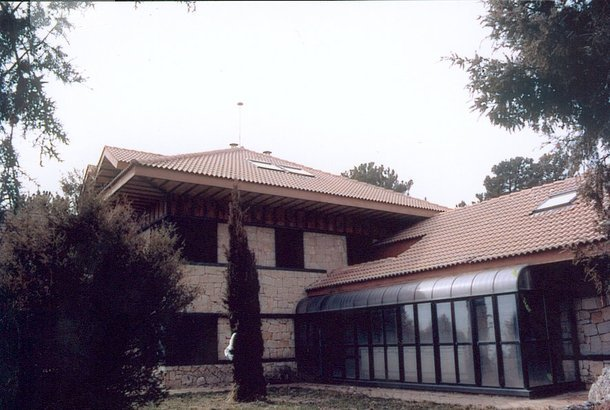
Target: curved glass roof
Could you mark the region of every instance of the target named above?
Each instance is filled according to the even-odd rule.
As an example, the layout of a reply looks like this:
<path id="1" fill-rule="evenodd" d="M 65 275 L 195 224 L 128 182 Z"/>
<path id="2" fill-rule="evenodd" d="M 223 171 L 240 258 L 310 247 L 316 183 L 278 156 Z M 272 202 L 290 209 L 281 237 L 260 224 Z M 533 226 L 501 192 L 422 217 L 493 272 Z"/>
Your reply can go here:
<path id="1" fill-rule="evenodd" d="M 298 314 L 345 310 L 359 308 L 394 305 L 435 300 L 458 298 L 528 290 L 532 288 L 532 280 L 530 270 L 525 266 L 511 267 L 422 280 L 386 287 L 366 289 L 355 291 L 303 298 L 297 305 L 296 312 Z"/>

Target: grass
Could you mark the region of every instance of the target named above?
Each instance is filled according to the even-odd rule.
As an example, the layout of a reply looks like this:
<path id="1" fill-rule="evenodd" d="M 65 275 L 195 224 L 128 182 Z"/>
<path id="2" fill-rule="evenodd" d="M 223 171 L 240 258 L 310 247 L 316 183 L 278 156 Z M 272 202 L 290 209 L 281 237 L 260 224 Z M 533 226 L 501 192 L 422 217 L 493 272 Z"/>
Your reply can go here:
<path id="1" fill-rule="evenodd" d="M 189 393 L 173 395 L 159 405 L 146 407 L 142 410 L 166 410 L 235 409 L 295 409 L 303 410 L 332 409 L 401 409 L 422 410 L 426 409 L 437 410 L 460 410 L 480 408 L 475 406 L 463 406 L 452 404 L 438 404 L 430 402 L 416 402 L 393 399 L 375 398 L 360 394 L 286 386 L 269 386 L 267 400 L 251 403 L 232 403 L 227 401 L 228 392 L 224 391 L 200 393 Z"/>

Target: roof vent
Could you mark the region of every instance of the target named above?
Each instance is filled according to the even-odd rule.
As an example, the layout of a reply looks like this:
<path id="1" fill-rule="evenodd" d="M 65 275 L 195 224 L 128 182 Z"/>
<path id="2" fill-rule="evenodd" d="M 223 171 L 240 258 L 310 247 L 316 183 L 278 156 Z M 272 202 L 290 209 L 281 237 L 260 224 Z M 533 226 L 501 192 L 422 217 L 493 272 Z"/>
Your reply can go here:
<path id="1" fill-rule="evenodd" d="M 271 155 L 272 151 L 266 150 L 267 151 L 263 151 L 263 154 L 267 155 Z"/>
<path id="2" fill-rule="evenodd" d="M 230 147 L 232 148 L 236 148 L 238 147 L 238 143 L 230 143 Z"/>

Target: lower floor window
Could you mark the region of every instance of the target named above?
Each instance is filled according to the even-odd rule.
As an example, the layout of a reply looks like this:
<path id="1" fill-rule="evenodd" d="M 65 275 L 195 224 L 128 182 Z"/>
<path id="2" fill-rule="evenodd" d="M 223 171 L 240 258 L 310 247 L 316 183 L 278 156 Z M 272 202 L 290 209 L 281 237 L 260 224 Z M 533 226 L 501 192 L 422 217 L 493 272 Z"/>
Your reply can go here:
<path id="1" fill-rule="evenodd" d="M 167 329 L 164 340 L 165 358 L 165 364 L 169 366 L 210 364 L 218 362 L 217 351 L 217 316 L 213 315 L 197 313 L 186 313 L 177 315 Z"/>

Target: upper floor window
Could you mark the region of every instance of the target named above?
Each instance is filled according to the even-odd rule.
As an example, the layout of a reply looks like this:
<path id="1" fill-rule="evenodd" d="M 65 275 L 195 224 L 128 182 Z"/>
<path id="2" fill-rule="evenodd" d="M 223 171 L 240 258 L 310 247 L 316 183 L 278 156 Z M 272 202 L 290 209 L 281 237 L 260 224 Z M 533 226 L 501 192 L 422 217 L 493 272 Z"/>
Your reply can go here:
<path id="1" fill-rule="evenodd" d="M 285 268 L 300 269 L 304 269 L 304 249 L 303 232 L 298 230 L 281 228 L 275 228 L 275 245 L 276 267 Z"/>
<path id="2" fill-rule="evenodd" d="M 177 233 L 181 241 L 180 245 L 183 246 L 183 255 L 185 259 L 191 262 L 208 263 L 216 263 L 218 258 L 217 227 L 216 221 L 212 221 L 199 218 L 185 217 L 171 219 L 176 224 Z"/>

